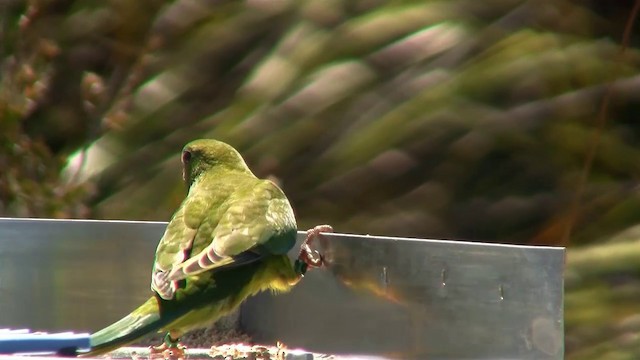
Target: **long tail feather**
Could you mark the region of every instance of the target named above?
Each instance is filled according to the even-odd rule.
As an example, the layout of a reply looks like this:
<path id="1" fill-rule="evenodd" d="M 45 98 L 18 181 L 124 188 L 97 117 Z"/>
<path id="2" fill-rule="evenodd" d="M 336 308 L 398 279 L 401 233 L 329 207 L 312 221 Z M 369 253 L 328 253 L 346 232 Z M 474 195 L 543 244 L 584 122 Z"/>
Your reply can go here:
<path id="1" fill-rule="evenodd" d="M 89 352 L 80 354 L 80 356 L 94 356 L 103 354 L 133 342 L 147 335 L 155 332 L 159 330 L 171 320 L 161 317 L 159 307 L 158 298 L 152 297 L 145 302 L 145 303 L 123 318 L 103 329 L 91 335 L 90 340 L 91 348 Z"/>

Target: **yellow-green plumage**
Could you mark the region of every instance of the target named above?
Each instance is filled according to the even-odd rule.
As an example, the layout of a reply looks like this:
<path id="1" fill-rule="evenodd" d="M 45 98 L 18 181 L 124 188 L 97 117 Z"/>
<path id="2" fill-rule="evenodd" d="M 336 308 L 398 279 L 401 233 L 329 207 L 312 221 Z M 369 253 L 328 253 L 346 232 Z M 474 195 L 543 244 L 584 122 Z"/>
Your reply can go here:
<path id="1" fill-rule="evenodd" d="M 272 182 L 255 178 L 237 151 L 228 145 L 214 140 L 197 140 L 186 145 L 183 151 L 184 177 L 190 192 L 172 218 L 157 248 L 152 276 L 152 288 L 154 295 L 140 307 L 119 321 L 91 336 L 92 349 L 87 355 L 101 354 L 136 340 L 152 332 L 163 331 L 179 334 L 208 325 L 237 308 L 247 297 L 263 290 L 286 291 L 300 279 L 301 273 L 295 270 L 286 253 L 295 245 L 296 225 L 292 209 L 283 192 Z"/>

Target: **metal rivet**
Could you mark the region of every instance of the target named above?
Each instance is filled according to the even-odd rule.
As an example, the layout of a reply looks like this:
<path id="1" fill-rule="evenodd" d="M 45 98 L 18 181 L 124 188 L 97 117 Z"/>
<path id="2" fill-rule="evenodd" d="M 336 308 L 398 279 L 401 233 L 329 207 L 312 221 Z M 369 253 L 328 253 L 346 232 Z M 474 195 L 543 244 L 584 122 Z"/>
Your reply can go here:
<path id="1" fill-rule="evenodd" d="M 382 271 L 382 279 L 383 287 L 386 289 L 389 283 L 388 272 L 388 271 L 386 266 L 383 266 Z"/>

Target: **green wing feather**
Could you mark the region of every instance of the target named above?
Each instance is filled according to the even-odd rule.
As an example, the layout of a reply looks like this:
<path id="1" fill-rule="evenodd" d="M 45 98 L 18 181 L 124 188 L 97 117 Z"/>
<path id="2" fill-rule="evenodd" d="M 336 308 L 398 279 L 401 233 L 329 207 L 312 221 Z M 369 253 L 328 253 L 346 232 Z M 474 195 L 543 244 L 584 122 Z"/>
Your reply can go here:
<path id="1" fill-rule="evenodd" d="M 256 260 L 265 255 L 278 255 L 285 254 L 293 245 L 295 241 L 295 236 L 291 236 L 291 231 L 296 229 L 295 220 L 290 204 L 281 190 L 270 181 L 256 179 L 254 186 L 243 187 L 230 195 L 224 205 L 224 209 L 211 236 L 211 239 L 202 250 L 196 248 L 199 243 L 194 243 L 194 250 L 201 250 L 185 261 L 174 266 L 168 279 L 173 281 L 182 279 L 188 276 L 223 267 L 236 266 Z"/>
<path id="2" fill-rule="evenodd" d="M 193 185 L 189 194 L 170 222 L 165 233 L 158 246 L 152 278 L 152 289 L 165 299 L 172 299 L 178 286 L 177 281 L 202 272 L 227 267 L 232 267 L 258 260 L 261 256 L 285 253 L 294 245 L 296 225 L 293 211 L 283 192 L 272 181 L 256 179 L 251 173 L 235 174 L 235 176 L 224 183 L 204 180 Z M 232 185 L 234 189 L 226 192 Z"/>

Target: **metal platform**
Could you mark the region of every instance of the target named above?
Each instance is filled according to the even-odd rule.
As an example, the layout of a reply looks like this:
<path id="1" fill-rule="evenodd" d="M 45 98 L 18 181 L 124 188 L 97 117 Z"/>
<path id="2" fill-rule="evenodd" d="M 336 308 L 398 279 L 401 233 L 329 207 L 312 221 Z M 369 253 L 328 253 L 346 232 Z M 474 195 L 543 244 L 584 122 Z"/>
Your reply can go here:
<path id="1" fill-rule="evenodd" d="M 332 234 L 320 246 L 328 261 L 328 268 L 310 272 L 291 293 L 277 296 L 262 294 L 246 302 L 240 312 L 241 325 L 257 342 L 272 343 L 279 340 L 291 347 L 328 354 L 359 354 L 390 358 L 415 359 L 563 359 L 563 284 L 564 248 L 517 246 L 465 242 Z M 149 296 L 149 274 L 156 245 L 167 224 L 158 222 L 25 219 L 0 219 L 0 328 L 27 328 L 49 331 L 94 331 L 120 318 Z"/>
<path id="2" fill-rule="evenodd" d="M 35 333 L 31 332 L 27 329 L 0 329 L 0 354 L 16 354 L 29 353 L 33 354 L 48 353 L 62 353 L 66 350 L 70 352 L 74 352 L 78 349 L 90 349 L 90 339 L 88 333 L 74 333 L 70 332 L 50 334 L 51 333 Z"/>

